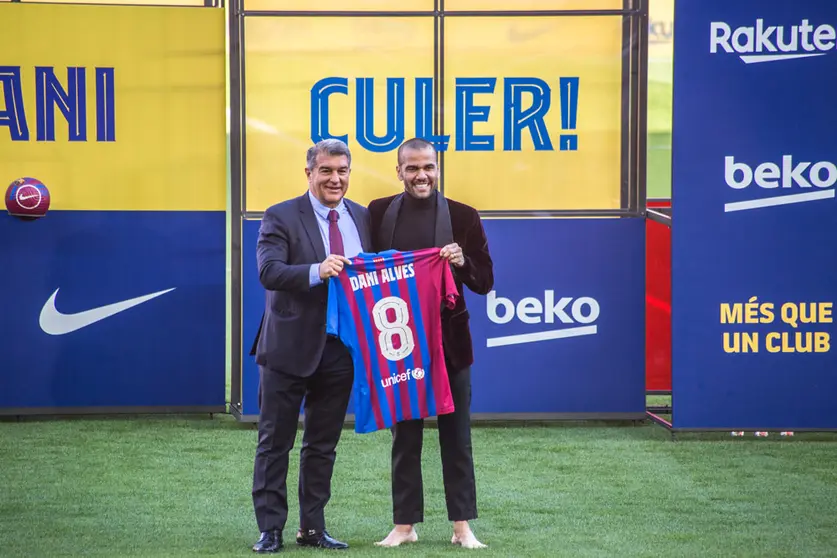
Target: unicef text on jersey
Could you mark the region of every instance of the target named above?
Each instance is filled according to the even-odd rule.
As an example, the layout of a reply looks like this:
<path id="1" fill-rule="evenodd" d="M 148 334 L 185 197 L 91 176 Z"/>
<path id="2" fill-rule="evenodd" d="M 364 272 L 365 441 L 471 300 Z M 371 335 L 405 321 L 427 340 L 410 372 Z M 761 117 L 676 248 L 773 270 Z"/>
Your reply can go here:
<path id="1" fill-rule="evenodd" d="M 837 181 L 837 165 L 829 161 L 815 162 L 788 154 L 782 156 L 780 160 L 763 162 L 753 165 L 746 161 L 737 160 L 734 155 L 724 156 L 724 181 L 730 189 L 747 193 L 748 199 L 725 204 L 724 211 L 729 212 L 756 209 L 766 207 L 810 202 L 835 198 L 834 186 Z"/>
<path id="2" fill-rule="evenodd" d="M 834 52 L 837 48 L 837 31 L 834 26 L 824 23 L 815 25 L 805 18 L 799 24 L 789 25 L 768 25 L 764 19 L 758 18 L 753 26 L 734 26 L 727 22 L 710 22 L 710 53 L 715 54 L 723 52 L 731 54 L 735 53 L 740 54 L 739 58 L 747 64 L 770 62 L 819 56 Z"/>

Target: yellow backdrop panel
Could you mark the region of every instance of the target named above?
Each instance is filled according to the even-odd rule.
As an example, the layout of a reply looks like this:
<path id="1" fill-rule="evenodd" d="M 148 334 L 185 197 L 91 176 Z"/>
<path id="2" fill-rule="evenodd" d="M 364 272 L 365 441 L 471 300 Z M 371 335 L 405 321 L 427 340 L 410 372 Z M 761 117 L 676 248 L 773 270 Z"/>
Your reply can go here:
<path id="1" fill-rule="evenodd" d="M 21 0 L 22 2 L 31 3 L 73 4 L 125 5 L 132 6 L 142 5 L 143 6 L 187 6 L 204 7 L 204 0 Z"/>
<path id="2" fill-rule="evenodd" d="M 9 41 L 4 45 L 2 65 L 19 68 L 23 107 L 29 134 L 28 141 L 12 141 L 9 126 L 0 126 L 0 179 L 6 184 L 23 175 L 38 178 L 50 188 L 53 210 L 225 210 L 226 200 L 224 10 L 204 8 L 56 5 L 12 3 L 0 5 L 0 21 L 26 40 Z M 50 102 L 45 113 L 38 105 L 38 90 L 53 91 L 51 99 L 61 99 L 54 82 L 38 81 L 36 67 L 51 66 L 62 90 L 69 93 L 72 107 L 85 107 L 87 130 L 85 141 L 69 141 L 70 127 L 59 106 L 68 107 L 60 101 Z M 97 104 L 112 92 L 113 141 L 98 141 Z M 54 141 L 38 141 L 38 113 L 47 114 L 54 113 Z M 69 85 L 68 67 L 85 67 L 84 97 Z M 97 80 L 96 68 L 113 68 L 113 83 Z M 0 112 L 8 110 L 11 103 L 8 94 L 0 93 Z"/>
<path id="3" fill-rule="evenodd" d="M 434 0 L 353 0 L 349 2 L 342 0 L 244 0 L 244 9 L 249 10 L 280 11 L 344 11 L 348 10 L 355 11 L 432 11 L 434 7 Z"/>
<path id="4" fill-rule="evenodd" d="M 617 9 L 623 9 L 623 0 L 445 0 L 445 11 L 473 10 L 486 11 L 511 10 L 584 10 Z"/>
<path id="5" fill-rule="evenodd" d="M 305 192 L 307 184 L 304 172 L 306 151 L 311 145 L 311 90 L 318 81 L 331 77 L 347 78 L 348 93 L 330 95 L 328 130 L 333 135 L 348 134 L 348 144 L 352 151 L 352 171 L 347 197 L 364 204 L 374 198 L 398 192 L 401 187 L 397 180 L 395 151 L 376 153 L 362 148 L 357 141 L 356 116 L 357 78 L 374 78 L 374 133 L 383 136 L 387 121 L 387 77 L 405 77 L 404 108 L 404 138 L 415 136 L 415 77 L 433 77 L 433 17 L 383 18 L 370 17 L 260 18 L 245 19 L 246 126 L 246 211 L 262 211 L 274 203 Z"/>
<path id="6" fill-rule="evenodd" d="M 622 56 L 622 17 L 597 16 L 593 17 L 471 18 L 463 17 L 447 18 L 445 28 L 445 133 L 452 136 L 445 160 L 445 195 L 484 210 L 613 209 L 620 207 Z M 505 94 L 504 78 L 539 78 L 549 87 L 550 106 L 542 119 L 553 149 L 535 151 L 531 133 L 523 128 L 519 150 L 504 150 L 505 117 L 510 101 Z M 493 93 L 473 94 L 473 105 L 491 107 L 486 121 L 472 123 L 472 134 L 493 136 L 494 145 L 491 151 L 456 150 L 456 127 L 462 128 L 455 79 L 466 78 L 496 78 Z M 568 95 L 560 79 L 578 77 L 577 97 L 568 96 L 566 109 L 576 116 L 576 130 L 562 130 L 562 96 Z M 518 107 L 523 110 L 533 105 L 533 95 L 521 94 Z M 575 146 L 577 150 L 560 150 L 561 143 Z M 577 136 L 575 140 L 561 140 L 561 134 Z"/>
<path id="7" fill-rule="evenodd" d="M 434 0 L 354 0 L 350 3 L 343 0 L 244 0 L 245 10 L 286 11 L 329 11 L 333 10 L 344 11 L 432 11 L 434 7 Z M 468 10 L 492 11 L 503 10 L 569 10 L 622 9 L 624 0 L 452 0 L 445 0 L 445 11 Z"/>

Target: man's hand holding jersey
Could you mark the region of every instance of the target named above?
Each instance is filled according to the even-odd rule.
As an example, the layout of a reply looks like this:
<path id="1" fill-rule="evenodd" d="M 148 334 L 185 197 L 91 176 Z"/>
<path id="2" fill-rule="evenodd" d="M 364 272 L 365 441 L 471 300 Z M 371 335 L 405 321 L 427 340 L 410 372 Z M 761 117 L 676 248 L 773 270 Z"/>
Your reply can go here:
<path id="1" fill-rule="evenodd" d="M 327 257 L 319 266 L 319 277 L 324 280 L 330 277 L 336 277 L 342 270 L 345 264 L 351 264 L 350 260 L 343 256 L 332 254 Z"/>
<path id="2" fill-rule="evenodd" d="M 461 247 L 456 242 L 443 247 L 440 252 L 440 257 L 447 259 L 453 266 L 461 267 L 464 265 L 465 261 L 464 255 Z"/>

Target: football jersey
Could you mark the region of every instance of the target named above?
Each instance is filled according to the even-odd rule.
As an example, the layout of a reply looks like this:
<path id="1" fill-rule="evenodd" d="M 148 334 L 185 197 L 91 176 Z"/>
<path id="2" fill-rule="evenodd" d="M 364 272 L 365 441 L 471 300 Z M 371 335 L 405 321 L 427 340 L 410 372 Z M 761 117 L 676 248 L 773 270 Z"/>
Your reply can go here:
<path id="1" fill-rule="evenodd" d="M 442 346 L 441 311 L 443 303 L 452 309 L 459 295 L 448 262 L 439 256 L 439 247 L 407 252 L 389 251 L 378 253 L 361 253 L 336 277 L 330 279 L 328 288 L 327 333 L 338 337 L 349 348 L 354 365 L 355 432 L 367 433 L 391 427 L 397 422 L 451 413 L 454 409 Z"/>

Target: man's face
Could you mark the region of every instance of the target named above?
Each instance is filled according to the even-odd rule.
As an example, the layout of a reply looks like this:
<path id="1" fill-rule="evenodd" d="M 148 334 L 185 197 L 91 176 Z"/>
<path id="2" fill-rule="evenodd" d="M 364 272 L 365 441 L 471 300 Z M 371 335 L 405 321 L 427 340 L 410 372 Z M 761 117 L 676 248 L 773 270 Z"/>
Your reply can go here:
<path id="1" fill-rule="evenodd" d="M 435 151 L 431 148 L 418 149 L 406 148 L 402 150 L 401 163 L 397 166 L 398 179 L 403 182 L 407 193 L 416 198 L 428 198 L 435 188 L 438 174 L 438 169 Z"/>
<path id="2" fill-rule="evenodd" d="M 328 207 L 336 207 L 347 191 L 350 172 L 348 158 L 344 155 L 334 156 L 319 152 L 313 170 L 306 169 L 310 192 L 322 203 Z"/>

